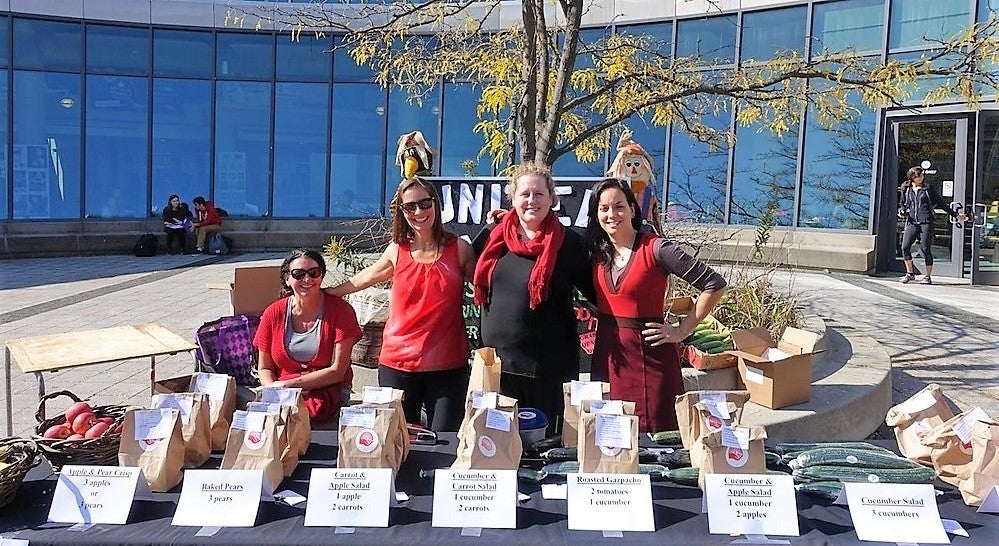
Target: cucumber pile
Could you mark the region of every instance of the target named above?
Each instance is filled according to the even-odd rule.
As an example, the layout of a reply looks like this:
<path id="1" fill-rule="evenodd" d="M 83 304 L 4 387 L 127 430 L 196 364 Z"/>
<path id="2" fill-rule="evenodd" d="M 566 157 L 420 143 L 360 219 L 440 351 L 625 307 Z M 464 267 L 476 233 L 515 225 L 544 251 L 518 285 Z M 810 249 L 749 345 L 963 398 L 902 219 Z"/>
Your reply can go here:
<path id="1" fill-rule="evenodd" d="M 684 343 L 694 347 L 702 352 L 710 354 L 716 354 L 733 349 L 732 341 L 730 331 L 724 327 L 720 330 L 715 329 L 715 324 L 707 321 L 701 321 L 695 328 L 692 334 L 682 341 Z"/>

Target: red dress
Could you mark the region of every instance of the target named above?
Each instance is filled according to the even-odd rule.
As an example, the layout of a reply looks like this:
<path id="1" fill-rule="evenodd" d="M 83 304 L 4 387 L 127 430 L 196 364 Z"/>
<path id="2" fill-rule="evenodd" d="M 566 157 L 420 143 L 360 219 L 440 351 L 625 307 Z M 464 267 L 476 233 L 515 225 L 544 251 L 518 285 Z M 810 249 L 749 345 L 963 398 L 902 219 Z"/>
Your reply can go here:
<path id="1" fill-rule="evenodd" d="M 438 260 L 432 263 L 419 263 L 412 258 L 410 244 L 400 244 L 393 275 L 388 318 L 383 335 L 380 363 L 390 368 L 407 372 L 424 372 L 452 370 L 467 365 L 469 350 L 462 312 L 464 276 L 459 257 L 457 238 L 452 238 L 443 245 Z"/>
<path id="2" fill-rule="evenodd" d="M 328 368 L 332 361 L 334 344 L 346 341 L 355 341 L 362 336 L 353 308 L 342 299 L 324 293 L 324 306 L 317 353 L 310 362 L 302 363 L 294 360 L 288 355 L 284 342 L 285 337 L 287 297 L 270 304 L 264 311 L 253 344 L 260 350 L 269 353 L 278 369 L 278 380 L 287 380 L 319 369 Z M 342 381 L 322 388 L 303 390 L 303 397 L 311 418 L 318 422 L 329 420 L 339 411 L 342 388 L 351 384 L 353 376 L 352 368 L 348 367 Z"/>
<path id="3" fill-rule="evenodd" d="M 674 407 L 675 397 L 684 392 L 678 344 L 667 344 L 654 347 L 644 340 L 641 334 L 645 322 L 662 322 L 664 297 L 668 286 L 668 278 L 656 264 L 655 249 L 657 237 L 640 233 L 630 260 L 621 273 L 617 285 L 613 283 L 609 267 L 605 264 L 594 264 L 593 277 L 599 314 L 597 333 L 592 361 L 591 380 L 609 381 L 611 398 L 635 402 L 641 431 L 650 432 L 677 429 L 677 421 Z"/>

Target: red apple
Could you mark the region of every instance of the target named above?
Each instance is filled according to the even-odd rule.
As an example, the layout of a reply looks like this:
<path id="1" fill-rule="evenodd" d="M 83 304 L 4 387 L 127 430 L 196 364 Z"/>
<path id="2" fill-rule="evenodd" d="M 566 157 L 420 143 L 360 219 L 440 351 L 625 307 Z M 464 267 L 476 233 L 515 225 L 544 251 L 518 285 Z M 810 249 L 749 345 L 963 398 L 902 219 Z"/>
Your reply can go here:
<path id="1" fill-rule="evenodd" d="M 55 425 L 50 427 L 44 432 L 43 437 L 50 439 L 63 439 L 67 438 L 72 434 L 68 426 L 63 424 Z"/>
<path id="2" fill-rule="evenodd" d="M 83 435 L 78 433 L 74 433 L 67 438 L 67 440 L 82 440 L 86 438 Z"/>
<path id="3" fill-rule="evenodd" d="M 101 417 L 96 420 L 99 422 L 106 423 L 110 426 L 114 423 L 114 419 L 110 417 Z"/>
<path id="4" fill-rule="evenodd" d="M 100 437 L 110 426 L 108 423 L 99 421 L 94 424 L 84 433 L 84 437 L 88 439 Z"/>
<path id="5" fill-rule="evenodd" d="M 64 413 L 67 423 L 72 424 L 78 415 L 82 413 L 93 413 L 93 408 L 86 402 L 76 402 L 66 409 Z"/>
<path id="6" fill-rule="evenodd" d="M 72 422 L 71 428 L 74 433 L 82 434 L 90 428 L 96 420 L 94 414 L 90 412 L 85 412 L 77 415 Z"/>

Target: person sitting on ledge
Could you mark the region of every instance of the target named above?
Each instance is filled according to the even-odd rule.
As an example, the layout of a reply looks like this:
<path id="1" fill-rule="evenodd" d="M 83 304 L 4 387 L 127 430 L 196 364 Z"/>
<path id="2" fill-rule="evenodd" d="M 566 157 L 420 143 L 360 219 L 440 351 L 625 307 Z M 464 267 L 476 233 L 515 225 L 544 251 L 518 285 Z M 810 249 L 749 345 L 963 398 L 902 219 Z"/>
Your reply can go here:
<path id="1" fill-rule="evenodd" d="M 196 220 L 193 225 L 195 230 L 197 240 L 196 245 L 196 251 L 200 253 L 205 252 L 205 241 L 210 234 L 221 230 L 222 222 L 220 217 L 216 209 L 211 201 L 207 201 L 203 196 L 198 196 L 193 199 L 196 213 Z"/>

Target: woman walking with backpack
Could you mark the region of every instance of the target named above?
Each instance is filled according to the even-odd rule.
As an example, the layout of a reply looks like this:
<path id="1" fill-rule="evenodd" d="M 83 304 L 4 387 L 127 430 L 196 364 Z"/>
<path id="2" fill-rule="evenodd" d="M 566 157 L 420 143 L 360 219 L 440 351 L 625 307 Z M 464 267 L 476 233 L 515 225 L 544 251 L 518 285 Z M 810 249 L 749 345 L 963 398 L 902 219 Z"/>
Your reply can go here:
<path id="1" fill-rule="evenodd" d="M 933 258 L 932 253 L 934 206 L 944 210 L 952 217 L 963 223 L 967 219 L 967 215 L 955 213 L 931 185 L 926 184 L 923 169 L 917 166 L 909 169 L 907 173 L 908 187 L 903 183 L 901 209 L 905 219 L 905 226 L 902 238 L 902 252 L 906 273 L 900 280 L 903 284 L 915 280 L 915 271 L 911 249 L 918 235 L 920 244 L 925 262 L 925 274 L 919 284 L 932 285 Z"/>

